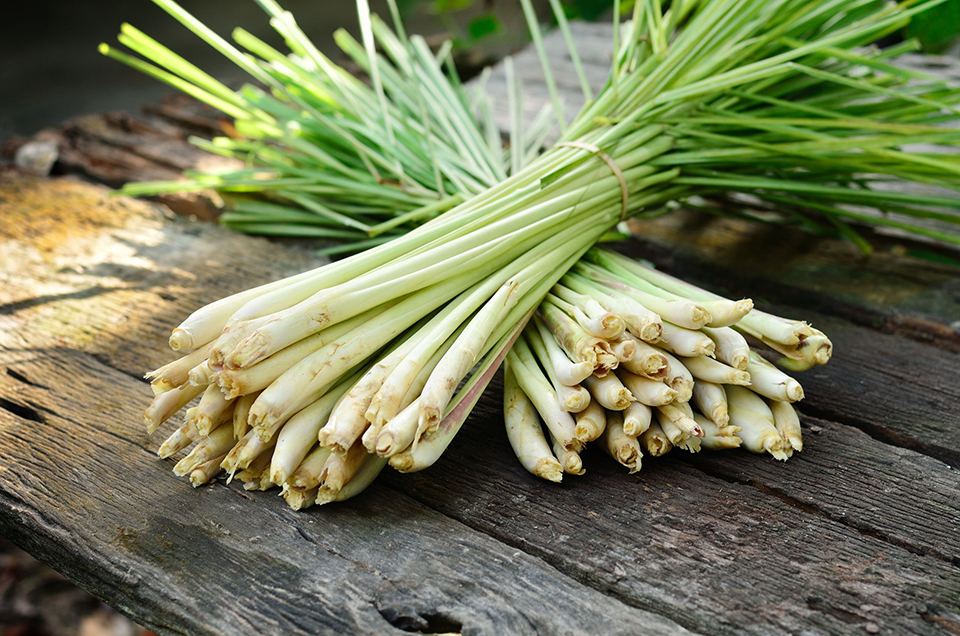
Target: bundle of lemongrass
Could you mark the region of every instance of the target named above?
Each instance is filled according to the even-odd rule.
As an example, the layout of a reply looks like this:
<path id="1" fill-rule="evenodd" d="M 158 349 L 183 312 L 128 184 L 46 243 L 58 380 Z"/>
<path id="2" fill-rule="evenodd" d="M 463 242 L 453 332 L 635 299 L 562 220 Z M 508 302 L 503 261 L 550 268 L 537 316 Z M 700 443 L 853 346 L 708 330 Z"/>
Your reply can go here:
<path id="1" fill-rule="evenodd" d="M 903 150 L 902 144 L 922 142 L 949 149 L 960 141 L 960 132 L 939 125 L 955 115 L 960 90 L 886 64 L 887 51 L 858 49 L 890 32 L 931 3 L 892 5 L 876 0 L 686 0 L 662 10 L 658 2 L 637 2 L 633 21 L 616 38 L 613 71 L 605 89 L 568 125 L 556 107 L 563 140 L 539 156 L 515 125 L 509 154 L 495 152 L 489 129 L 472 117 L 475 103 L 462 87 L 439 72 L 441 64 L 398 27 L 395 35 L 361 8 L 363 44 L 346 48 L 365 62 L 374 88 L 365 89 L 313 48 L 290 16 L 269 0 L 260 0 L 293 52 L 286 57 L 238 34 L 247 54 L 213 34 L 169 0 L 156 1 L 272 90 L 232 92 L 145 39 L 136 46 L 172 71 L 148 70 L 212 102 L 238 100 L 236 116 L 250 127 L 252 173 L 213 185 L 292 203 L 332 224 L 358 219 L 374 235 L 366 215 L 390 214 L 391 204 L 379 198 L 376 211 L 361 207 L 374 190 L 401 198 L 416 189 L 440 207 L 411 202 L 385 222 L 398 231 L 429 220 L 381 245 L 327 266 L 231 296 L 199 309 L 174 330 L 169 344 L 187 355 L 151 374 L 156 397 L 146 416 L 151 432 L 197 397 L 200 401 L 160 450 L 164 457 L 197 444 L 175 469 L 200 483 L 224 468 L 257 489 L 279 484 L 294 507 L 344 498 L 362 489 L 386 463 L 404 472 L 433 464 L 450 443 L 537 306 L 555 288 L 539 315 L 569 356 L 576 351 L 578 316 L 605 334 L 616 332 L 617 320 L 638 321 L 629 335 L 587 354 L 592 369 L 583 379 L 606 399 L 620 361 L 652 341 L 667 354 L 669 382 L 632 380 L 630 397 L 648 390 L 673 397 L 663 417 L 683 433 L 670 441 L 695 447 L 699 438 L 683 403 L 697 399 L 695 376 L 720 385 L 728 367 L 743 374 L 742 349 L 725 326 L 733 325 L 780 352 L 791 368 L 802 368 L 830 356 L 827 337 L 798 323 L 754 312 L 658 274 L 652 282 L 622 261 L 577 261 L 625 216 L 657 213 L 697 193 L 712 202 L 761 209 L 778 205 L 804 225 L 826 220 L 847 236 L 858 237 L 842 218 L 874 218 L 845 204 L 871 205 L 896 215 L 873 220 L 956 242 L 953 234 L 904 221 L 911 216 L 956 224 L 957 197 L 900 194 L 871 183 L 906 180 L 956 188 L 960 183 L 957 155 Z M 535 346 L 550 355 L 549 339 L 533 326 L 511 358 L 512 377 L 522 384 L 536 369 Z M 754 357 L 745 369 L 755 390 L 787 380 Z M 725 393 L 730 415 L 757 405 L 729 383 Z M 421 97 L 416 83 L 424 73 L 436 84 Z M 699 390 L 707 409 L 719 403 L 716 391 Z M 530 22 L 554 94 L 535 21 Z M 745 446 L 747 425 L 731 418 Z"/>
<path id="2" fill-rule="evenodd" d="M 751 300 L 730 301 L 611 252 L 593 249 L 555 285 L 507 356 L 505 366 L 504 415 L 508 439 L 521 464 L 534 475 L 559 483 L 563 473 L 584 474 L 580 453 L 587 443 L 598 440 L 604 451 L 632 472 L 640 470 L 643 453 L 658 457 L 677 447 L 693 452 L 743 447 L 754 453 L 768 453 L 783 461 L 803 447 L 799 419 L 791 404 L 804 398 L 801 385 L 753 351 L 743 333 L 781 353 L 782 362 L 799 369 L 828 362 L 833 346 L 824 334 L 805 323 L 755 311 Z"/>

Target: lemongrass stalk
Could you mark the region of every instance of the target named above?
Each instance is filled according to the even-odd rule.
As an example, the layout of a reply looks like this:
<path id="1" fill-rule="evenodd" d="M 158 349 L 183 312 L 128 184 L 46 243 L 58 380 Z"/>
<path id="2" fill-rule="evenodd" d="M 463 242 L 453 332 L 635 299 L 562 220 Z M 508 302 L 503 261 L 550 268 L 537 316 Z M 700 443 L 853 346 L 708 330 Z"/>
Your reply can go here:
<path id="1" fill-rule="evenodd" d="M 236 399 L 232 417 L 233 423 L 234 437 L 238 440 L 243 438 L 249 430 L 249 412 L 251 407 L 259 395 L 259 392 L 243 395 Z"/>
<path id="2" fill-rule="evenodd" d="M 581 475 L 585 473 L 583 466 L 582 460 L 578 451 L 564 448 L 559 442 L 551 436 L 553 454 L 556 456 L 557 460 L 561 465 L 564 473 L 575 475 Z"/>
<path id="3" fill-rule="evenodd" d="M 320 446 L 316 446 L 306 454 L 300 463 L 283 483 L 288 484 L 290 489 L 303 491 L 319 487 L 321 473 L 332 453 L 330 449 Z"/>
<path id="4" fill-rule="evenodd" d="M 670 403 L 678 398 L 678 392 L 666 383 L 636 375 L 625 370 L 618 370 L 617 375 L 619 379 L 636 401 L 649 406 L 659 406 Z"/>
<path id="5" fill-rule="evenodd" d="M 587 408 L 576 415 L 575 422 L 575 437 L 583 444 L 593 441 L 599 438 L 605 428 L 606 422 L 606 411 L 597 401 L 591 401 Z"/>
<path id="6" fill-rule="evenodd" d="M 237 397 L 257 392 L 267 387 L 293 366 L 308 356 L 331 343 L 350 335 L 353 330 L 363 325 L 366 321 L 375 319 L 383 311 L 389 310 L 389 306 L 384 308 L 377 308 L 350 320 L 331 327 L 291 345 L 256 364 L 242 369 L 225 368 L 219 372 L 217 381 L 225 394 L 231 397 Z"/>
<path id="7" fill-rule="evenodd" d="M 540 418 L 532 402 L 520 387 L 516 379 L 512 365 L 508 361 L 504 365 L 504 419 L 508 440 L 516 456 L 527 471 L 534 475 L 553 482 L 561 483 L 564 466 L 554 455 L 543 433 Z"/>
<path id="8" fill-rule="evenodd" d="M 366 416 L 368 410 L 375 394 L 381 387 L 384 379 L 395 367 L 400 358 L 408 349 L 409 342 L 405 342 L 366 372 L 360 378 L 342 397 L 334 406 L 325 425 L 318 431 L 318 439 L 321 445 L 331 449 L 334 453 L 344 453 L 362 436 L 371 425 Z"/>
<path id="9" fill-rule="evenodd" d="M 665 419 L 678 428 L 687 436 L 699 438 L 703 436 L 703 432 L 694 420 L 692 411 L 686 403 L 682 404 L 687 408 L 682 408 L 675 404 L 664 405 L 656 408 L 659 420 L 662 426 L 665 425 Z"/>
<path id="10" fill-rule="evenodd" d="M 639 439 L 641 447 L 646 453 L 652 457 L 663 456 L 671 450 L 673 445 L 664 432 L 658 421 L 655 419 L 650 423 L 650 428 L 641 435 Z"/>
<path id="11" fill-rule="evenodd" d="M 615 373 L 609 373 L 603 376 L 592 375 L 585 380 L 584 384 L 596 401 L 605 408 L 612 411 L 622 411 L 630 405 L 636 399 Z"/>
<path id="12" fill-rule="evenodd" d="M 804 338 L 797 346 L 789 347 L 768 341 L 764 342 L 785 356 L 777 362 L 779 366 L 794 371 L 805 371 L 816 365 L 826 364 L 832 356 L 832 343 L 827 336 L 818 330 L 811 328 L 813 335 Z"/>
<path id="13" fill-rule="evenodd" d="M 570 289 L 558 284 L 547 297 L 556 304 L 565 303 L 569 306 L 568 311 L 581 325 L 589 333 L 597 337 L 612 340 L 616 339 L 625 329 L 625 324 L 622 318 L 604 308 L 599 302 L 587 295 L 577 293 Z"/>
<path id="14" fill-rule="evenodd" d="M 680 360 L 664 350 L 658 349 L 660 354 L 668 361 L 667 372 L 663 379 L 664 383 L 676 391 L 676 402 L 688 402 L 692 397 L 694 382 L 693 376 Z"/>
<path id="15" fill-rule="evenodd" d="M 696 381 L 705 381 L 720 384 L 751 386 L 751 373 L 747 371 L 741 371 L 716 360 L 703 356 L 697 357 L 681 357 L 680 361 L 694 377 Z"/>
<path id="16" fill-rule="evenodd" d="M 420 421 L 420 398 L 418 397 L 400 412 L 384 424 L 379 430 L 375 446 L 375 451 L 379 456 L 388 458 L 406 450 L 417 441 Z"/>
<path id="17" fill-rule="evenodd" d="M 607 423 L 600 440 L 601 448 L 619 463 L 629 469 L 630 474 L 638 472 L 641 468 L 642 453 L 640 444 L 636 437 L 627 434 L 624 430 L 623 417 L 620 412 L 609 412 L 607 419 Z"/>
<path id="18" fill-rule="evenodd" d="M 205 390 L 197 407 L 196 416 L 196 425 L 201 435 L 205 436 L 210 433 L 214 426 L 224 419 L 228 412 L 232 421 L 233 400 L 225 397 L 216 384 L 210 384 Z"/>
<path id="19" fill-rule="evenodd" d="M 784 441 L 785 451 L 787 446 L 795 451 L 802 451 L 803 446 L 802 435 L 799 418 L 795 408 L 790 404 L 782 401 L 768 400 L 767 403 L 771 410 L 774 420 L 775 427 Z"/>
<path id="20" fill-rule="evenodd" d="M 388 460 L 381 458 L 368 456 L 346 484 L 335 493 L 327 488 L 320 488 L 317 494 L 316 501 L 317 505 L 347 500 L 363 492 L 375 479 L 386 465 Z"/>
<path id="21" fill-rule="evenodd" d="M 614 353 L 621 364 L 630 360 L 637 354 L 638 349 L 637 342 L 639 341 L 630 334 L 626 334 L 626 338 L 622 332 L 617 338 L 609 341 Z"/>
<path id="22" fill-rule="evenodd" d="M 658 380 L 665 378 L 669 364 L 667 358 L 663 356 L 660 350 L 636 338 L 629 333 L 623 337 L 632 341 L 635 346 L 635 351 L 633 356 L 621 362 L 623 368 L 637 375 Z"/>
<path id="23" fill-rule="evenodd" d="M 633 299 L 646 308 L 658 314 L 664 321 L 668 321 L 688 329 L 696 330 L 711 322 L 711 316 L 704 308 L 695 302 L 689 300 L 665 298 L 634 287 L 616 276 L 616 273 L 580 262 L 575 267 L 575 271 L 593 280 L 603 287 L 612 290 L 612 295 L 622 295 Z"/>
<path id="24" fill-rule="evenodd" d="M 797 381 L 776 368 L 755 352 L 751 350 L 749 363 L 747 369 L 752 380 L 751 388 L 754 392 L 774 400 L 793 403 L 804 398 L 804 392 L 802 386 Z"/>
<path id="25" fill-rule="evenodd" d="M 714 357 L 715 353 L 715 346 L 714 341 L 702 332 L 684 328 L 668 322 L 664 322 L 661 338 L 657 346 L 679 356 L 687 357 L 706 356 Z"/>
<path id="26" fill-rule="evenodd" d="M 192 385 L 187 383 L 169 391 L 157 395 L 146 410 L 144 417 L 148 435 L 154 433 L 160 425 L 185 406 L 203 393 L 206 387 Z"/>
<path id="27" fill-rule="evenodd" d="M 716 328 L 710 327 L 704 327 L 701 331 L 707 335 L 715 344 L 715 357 L 720 361 L 734 368 L 742 371 L 746 369 L 749 358 L 749 345 L 740 333 L 729 327 Z"/>
<path id="28" fill-rule="evenodd" d="M 626 434 L 633 437 L 637 437 L 649 429 L 652 418 L 652 411 L 650 407 L 639 402 L 633 402 L 622 412 L 623 422 L 623 429 Z"/>
<path id="29" fill-rule="evenodd" d="M 516 378 L 521 388 L 534 404 L 540 416 L 553 436 L 565 448 L 579 450 L 582 445 L 575 437 L 575 422 L 571 414 L 561 409 L 557 395 L 537 365 L 531 353 L 522 339 L 518 339 L 511 350 L 507 354 L 506 358 L 514 369 Z"/>
<path id="30" fill-rule="evenodd" d="M 729 434 L 724 434 L 723 429 L 719 428 L 715 423 L 698 413 L 693 416 L 704 433 L 702 439 L 700 440 L 702 448 L 714 451 L 736 448 L 741 447 L 742 441 L 738 436 Z"/>
<path id="31" fill-rule="evenodd" d="M 231 482 L 234 476 L 242 482 L 246 482 L 266 477 L 273 455 L 270 451 L 260 454 L 249 466 L 233 475 L 228 476 L 228 483 Z"/>
<path id="32" fill-rule="evenodd" d="M 736 324 L 735 328 L 764 341 L 792 347 L 797 345 L 804 339 L 814 335 L 810 326 L 804 322 L 780 317 L 754 309 Z"/>
<path id="33" fill-rule="evenodd" d="M 328 422 L 329 417 L 337 403 L 358 378 L 358 373 L 339 384 L 320 398 L 291 417 L 280 430 L 273 453 L 269 473 L 271 481 L 280 484 L 285 482 L 318 440 L 319 433 Z"/>
<path id="34" fill-rule="evenodd" d="M 178 387 L 189 381 L 189 374 L 192 369 L 207 360 L 212 343 L 193 351 L 182 357 L 147 373 L 144 377 L 150 380 L 155 393 L 161 393 Z"/>
<path id="35" fill-rule="evenodd" d="M 338 378 L 349 371 L 440 304 L 448 299 L 457 285 L 456 279 L 448 280 L 424 293 L 414 294 L 376 317 L 359 326 L 349 334 L 338 338 L 305 358 L 284 373 L 260 394 L 250 411 L 251 423 L 256 427 L 268 427 L 290 415 L 321 396 Z"/>
<path id="36" fill-rule="evenodd" d="M 263 453 L 272 451 L 276 444 L 281 423 L 267 431 L 266 440 L 255 429 L 251 429 L 229 452 L 223 463 L 223 468 L 233 474 L 238 470 L 245 469 Z"/>
<path id="37" fill-rule="evenodd" d="M 739 427 L 738 435 L 743 443 L 743 447 L 752 452 L 760 454 L 767 453 L 780 460 L 786 460 L 787 456 L 783 449 L 784 441 L 776 429 L 772 411 L 757 394 L 746 388 L 735 386 L 727 386 L 726 391 L 731 425 Z"/>
<path id="38" fill-rule="evenodd" d="M 458 384 L 474 366 L 480 357 L 480 351 L 490 338 L 494 330 L 508 312 L 515 306 L 523 292 L 521 288 L 524 272 L 505 282 L 469 322 L 431 374 L 421 393 L 420 410 L 420 421 L 418 427 L 421 431 L 433 430 L 456 391 Z"/>
<path id="39" fill-rule="evenodd" d="M 315 487 L 308 490 L 298 490 L 290 489 L 283 491 L 281 495 L 289 507 L 295 511 L 300 511 L 311 507 L 317 503 L 318 488 Z"/>
<path id="40" fill-rule="evenodd" d="M 235 444 L 230 426 L 220 426 L 207 436 L 200 439 L 192 451 L 175 465 L 173 471 L 178 477 L 183 477 L 202 464 L 222 455 L 227 454 Z"/>
<path id="41" fill-rule="evenodd" d="M 590 395 L 586 388 L 578 385 L 568 386 L 559 381 L 556 375 L 545 344 L 535 326 L 529 324 L 520 337 L 525 339 L 528 345 L 532 350 L 544 370 L 558 397 L 562 409 L 572 413 L 578 413 L 584 410 L 590 403 Z"/>
<path id="42" fill-rule="evenodd" d="M 539 336 L 540 341 L 546 350 L 549 363 L 558 382 L 566 386 L 577 386 L 593 373 L 593 365 L 588 362 L 572 362 L 544 323 L 540 320 L 538 316 L 534 316 L 531 323 Z M 548 362 L 541 357 L 541 361 L 546 369 Z"/>
<path id="43" fill-rule="evenodd" d="M 725 391 L 722 385 L 700 380 L 696 380 L 693 389 L 693 400 L 699 410 L 710 420 L 720 427 L 726 426 L 729 422 L 729 416 Z"/>
<path id="44" fill-rule="evenodd" d="M 216 381 L 217 372 L 211 367 L 208 359 L 202 362 L 191 369 L 188 375 L 188 381 L 195 386 L 206 386 Z"/>
<path id="45" fill-rule="evenodd" d="M 162 443 L 157 452 L 160 459 L 166 459 L 186 448 L 199 439 L 199 435 L 194 421 L 192 420 L 186 422 L 178 428 Z"/>
<path id="46" fill-rule="evenodd" d="M 225 453 L 194 468 L 189 474 L 189 478 L 191 485 L 195 488 L 208 483 L 214 479 L 222 470 L 220 463 L 227 453 Z"/>
<path id="47" fill-rule="evenodd" d="M 345 454 L 332 453 L 327 459 L 319 476 L 321 490 L 333 494 L 340 491 L 354 476 L 369 456 L 362 444 L 356 442 Z"/>
<path id="48" fill-rule="evenodd" d="M 624 321 L 626 329 L 634 336 L 643 341 L 653 343 L 659 341 L 662 334 L 662 322 L 660 316 L 629 297 L 608 293 L 610 290 L 602 289 L 594 282 L 571 272 L 566 274 L 561 281 L 564 285 L 579 293 L 590 296 L 595 299 L 607 310 L 621 317 Z"/>
<path id="49" fill-rule="evenodd" d="M 538 308 L 538 316 L 551 332 L 571 360 L 589 363 L 595 371 L 605 373 L 619 365 L 619 361 L 605 340 L 590 335 L 581 326 L 558 307 L 550 303 L 545 303 Z"/>
<path id="50" fill-rule="evenodd" d="M 732 301 L 664 273 L 651 267 L 610 251 L 596 248 L 595 252 L 602 252 L 605 257 L 611 259 L 634 275 L 678 296 L 698 301 L 711 315 L 710 327 L 716 328 L 729 326 L 738 322 L 752 310 L 753 302 L 749 298 L 738 301 Z"/>
<path id="51" fill-rule="evenodd" d="M 213 343 L 210 351 L 209 366 L 214 369 L 220 370 L 227 366 L 228 358 L 238 345 L 257 330 L 256 329 L 268 322 L 268 316 L 254 319 L 234 322 L 226 326 Z"/>

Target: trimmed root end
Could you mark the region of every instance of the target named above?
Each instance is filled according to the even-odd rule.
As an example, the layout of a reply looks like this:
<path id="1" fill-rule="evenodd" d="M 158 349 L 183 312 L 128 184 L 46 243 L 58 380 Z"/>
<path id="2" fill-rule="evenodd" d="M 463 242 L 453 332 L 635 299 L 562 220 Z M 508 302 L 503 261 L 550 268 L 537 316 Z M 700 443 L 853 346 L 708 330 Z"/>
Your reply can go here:
<path id="1" fill-rule="evenodd" d="M 561 484 L 563 472 L 563 468 L 557 460 L 552 458 L 543 458 L 539 460 L 534 470 L 535 475 L 546 480 Z"/>
<path id="2" fill-rule="evenodd" d="M 389 465 L 398 471 L 404 473 L 413 471 L 415 464 L 412 455 L 405 453 L 401 453 L 391 457 L 389 460 Z"/>
<path id="3" fill-rule="evenodd" d="M 168 340 L 169 345 L 172 350 L 177 351 L 194 348 L 192 335 L 188 332 L 180 328 L 175 328 L 171 334 Z"/>
<path id="4" fill-rule="evenodd" d="M 785 386 L 787 398 L 791 402 L 801 401 L 804 397 L 804 391 L 801 384 L 795 380 L 790 380 Z"/>

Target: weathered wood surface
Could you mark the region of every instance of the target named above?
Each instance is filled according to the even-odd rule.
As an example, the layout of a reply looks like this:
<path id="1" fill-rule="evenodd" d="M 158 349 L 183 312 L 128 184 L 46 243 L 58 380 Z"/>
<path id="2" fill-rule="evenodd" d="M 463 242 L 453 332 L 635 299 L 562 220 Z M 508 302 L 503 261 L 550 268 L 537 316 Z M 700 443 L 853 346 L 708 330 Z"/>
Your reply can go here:
<path id="1" fill-rule="evenodd" d="M 498 390 L 490 391 L 438 466 L 418 475 L 385 474 L 365 495 L 345 504 L 300 514 L 288 512 L 277 497 L 218 484 L 195 492 L 156 458 L 139 422 L 150 393 L 138 375 L 166 359 L 162 339 L 182 316 L 210 299 L 315 263 L 309 252 L 166 217 L 155 207 L 106 196 L 105 190 L 68 180 L 4 180 L 0 189 L 0 400 L 0 528 L 25 547 L 125 612 L 163 633 L 386 633 L 394 631 L 485 633 L 672 633 L 733 634 L 960 633 L 960 470 L 960 426 L 957 267 L 930 259 L 931 247 L 898 248 L 878 238 L 878 253 L 865 260 L 847 243 L 797 234 L 771 243 L 764 227 L 681 214 L 642 225 L 639 243 L 621 246 L 689 278 L 736 295 L 747 295 L 828 330 L 837 347 L 833 362 L 801 376 L 809 397 L 802 404 L 806 449 L 785 464 L 739 452 L 667 455 L 630 477 L 599 452 L 586 453 L 587 475 L 558 487 L 532 479 L 512 457 L 502 430 Z M 545 98 L 528 51 L 520 55 L 532 102 Z M 594 73 L 607 64 L 603 47 L 586 45 L 587 63 Z M 137 147 L 113 129 L 99 148 Z M 556 55 L 565 94 L 578 92 Z M 201 108 L 193 125 L 215 127 Z M 182 129 L 186 105 L 171 110 Z"/>

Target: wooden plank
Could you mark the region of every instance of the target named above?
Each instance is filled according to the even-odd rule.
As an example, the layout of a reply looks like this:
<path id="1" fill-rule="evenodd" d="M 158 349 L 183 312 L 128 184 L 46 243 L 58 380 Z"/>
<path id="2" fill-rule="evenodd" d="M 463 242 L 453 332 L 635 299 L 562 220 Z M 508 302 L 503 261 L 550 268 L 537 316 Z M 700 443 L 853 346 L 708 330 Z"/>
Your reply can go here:
<path id="1" fill-rule="evenodd" d="M 32 206 L 20 225 L 20 250 L 0 267 L 11 284 L 4 287 L 6 315 L 0 316 L 0 476 L 0 531 L 84 587 L 161 634 L 380 633 L 459 631 L 478 634 L 593 633 L 687 634 L 679 625 L 596 592 L 538 560 L 449 519 L 380 484 L 355 502 L 305 514 L 292 513 L 274 494 L 249 495 L 237 487 L 214 486 L 194 491 L 151 452 L 158 442 L 142 432 L 141 415 L 151 397 L 145 382 L 132 378 L 163 354 L 159 339 L 184 312 L 184 304 L 254 282 L 311 257 L 295 250 L 259 250 L 266 243 L 206 225 L 170 223 L 148 205 L 120 200 L 95 202 L 104 189 L 77 183 L 54 183 L 43 195 L 61 194 L 63 206 Z M 84 295 L 91 277 L 122 270 L 133 261 L 139 268 L 108 294 Z M 56 239 L 58 213 L 75 210 L 67 240 Z M 8 202 L 33 200 L 13 186 L 2 190 Z M 44 302 L 29 303 L 31 275 Z M 247 263 L 237 262 L 237 253 L 251 255 Z"/>
<path id="2" fill-rule="evenodd" d="M 841 634 L 878 629 L 883 633 L 938 634 L 960 629 L 960 571 L 956 564 L 960 473 L 933 460 L 875 442 L 843 426 L 825 424 L 826 436 L 808 436 L 808 450 L 784 464 L 736 450 L 692 459 L 677 452 L 662 458 L 645 458 L 643 470 L 633 477 L 594 448 L 585 454 L 586 475 L 555 486 L 529 476 L 517 463 L 503 464 L 501 457 L 511 452 L 493 406 L 485 400 L 443 458 L 427 472 L 413 475 L 387 474 L 381 479 L 435 509 L 546 560 L 560 570 L 634 606 L 659 612 L 690 629 L 711 634 Z M 858 503 L 859 485 L 872 479 L 876 481 Z M 933 488 L 927 496 L 910 491 L 911 482 L 916 489 Z M 936 542 L 952 535 L 947 544 L 935 549 Z M 709 475 L 697 467 L 702 463 L 712 468 Z M 922 536 L 908 538 L 912 529 Z"/>

